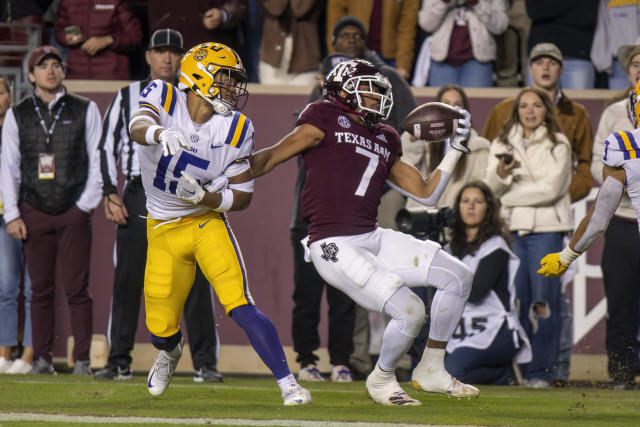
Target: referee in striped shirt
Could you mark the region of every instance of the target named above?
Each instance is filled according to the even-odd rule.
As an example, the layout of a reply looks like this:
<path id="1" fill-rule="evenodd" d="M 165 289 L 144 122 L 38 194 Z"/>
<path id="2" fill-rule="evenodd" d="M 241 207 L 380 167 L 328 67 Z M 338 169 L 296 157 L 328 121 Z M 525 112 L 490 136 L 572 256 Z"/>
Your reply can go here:
<path id="1" fill-rule="evenodd" d="M 174 29 L 161 29 L 153 32 L 146 54 L 146 60 L 150 68 L 149 79 L 135 82 L 119 90 L 112 102 L 104 119 L 99 147 L 104 199 L 105 214 L 108 220 L 117 224 L 116 254 L 117 258 L 109 327 L 110 351 L 107 365 L 95 373 L 95 379 L 131 379 L 131 351 L 133 347 L 138 323 L 141 295 L 143 287 L 147 248 L 146 227 L 146 199 L 141 180 L 137 145 L 131 138 L 128 131 L 131 111 L 137 107 L 139 95 L 151 80 L 161 79 L 172 83 L 176 81 L 180 60 L 184 52 L 182 35 Z M 211 287 L 198 267 L 194 283 L 184 308 L 184 313 L 195 372 L 194 381 L 199 382 L 224 380 L 216 368 L 217 363 L 218 343 L 213 314 Z M 122 198 L 118 195 L 117 188 L 118 173 L 117 168 L 118 158 L 126 181 Z"/>

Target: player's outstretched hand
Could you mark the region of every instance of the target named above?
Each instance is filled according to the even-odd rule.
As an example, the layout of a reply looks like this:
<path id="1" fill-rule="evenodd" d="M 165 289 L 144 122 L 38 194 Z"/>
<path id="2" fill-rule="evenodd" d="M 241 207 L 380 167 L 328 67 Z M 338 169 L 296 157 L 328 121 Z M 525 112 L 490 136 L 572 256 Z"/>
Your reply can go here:
<path id="1" fill-rule="evenodd" d="M 223 174 L 222 174 L 204 186 L 204 188 L 207 192 L 214 193 L 218 192 L 224 189 L 228 186 L 228 178 Z"/>
<path id="2" fill-rule="evenodd" d="M 163 156 L 173 155 L 181 148 L 187 148 L 188 146 L 186 139 L 180 130 L 177 130 L 172 128 L 168 128 L 161 132 L 159 136 L 160 143 L 163 148 Z"/>
<path id="3" fill-rule="evenodd" d="M 203 198 L 205 194 L 205 190 L 201 187 L 197 180 L 184 171 L 180 174 L 183 175 L 179 178 L 176 190 L 176 195 L 181 199 L 192 203 L 195 205 L 199 203 Z"/>
<path id="4" fill-rule="evenodd" d="M 560 253 L 552 253 L 547 255 L 540 261 L 541 267 L 537 272 L 537 273 L 546 277 L 558 277 L 564 274 L 568 268 L 568 264 L 563 263 L 560 259 Z"/>
<path id="5" fill-rule="evenodd" d="M 455 135 L 449 140 L 451 147 L 468 155 L 471 152 L 467 145 L 468 139 L 470 134 L 471 124 L 470 120 L 471 116 L 469 112 L 466 110 L 456 107 L 464 116 L 464 118 L 458 120 L 457 129 L 456 127 Z"/>

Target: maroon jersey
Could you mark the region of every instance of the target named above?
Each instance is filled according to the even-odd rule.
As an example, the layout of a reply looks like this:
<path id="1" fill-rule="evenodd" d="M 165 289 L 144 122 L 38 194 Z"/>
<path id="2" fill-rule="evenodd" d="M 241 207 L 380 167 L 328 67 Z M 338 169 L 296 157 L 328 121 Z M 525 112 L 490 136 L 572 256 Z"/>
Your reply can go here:
<path id="1" fill-rule="evenodd" d="M 351 118 L 340 107 L 327 101 L 319 101 L 308 105 L 297 120 L 296 126 L 307 123 L 316 127 L 325 133 L 325 137 L 317 146 L 302 155 L 306 173 L 306 183 L 301 195 L 301 215 L 309 224 L 308 230 L 310 242 L 333 236 L 354 235 L 369 232 L 375 229 L 378 206 L 383 192 L 384 185 L 391 167 L 397 158 L 401 156 L 401 144 L 399 135 L 391 126 L 377 123 L 372 130 Z"/>

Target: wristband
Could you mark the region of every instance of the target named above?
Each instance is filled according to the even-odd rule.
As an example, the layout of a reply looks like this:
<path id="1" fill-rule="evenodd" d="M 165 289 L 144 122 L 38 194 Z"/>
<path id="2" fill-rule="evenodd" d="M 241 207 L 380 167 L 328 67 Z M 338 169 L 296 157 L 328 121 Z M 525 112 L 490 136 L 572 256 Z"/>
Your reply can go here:
<path id="1" fill-rule="evenodd" d="M 216 208 L 213 210 L 219 212 L 223 212 L 230 211 L 228 210 L 232 207 L 234 196 L 232 190 L 231 191 L 228 187 L 220 192 L 222 199 L 220 205 Z"/>
<path id="2" fill-rule="evenodd" d="M 567 245 L 559 254 L 560 261 L 567 266 L 571 264 L 574 260 L 578 258 L 581 254 L 574 251 Z"/>
<path id="3" fill-rule="evenodd" d="M 159 143 L 159 142 L 155 140 L 155 132 L 160 129 L 164 130 L 165 128 L 159 125 L 152 125 L 147 128 L 147 130 L 145 134 L 145 141 L 150 145 L 154 145 Z"/>
<path id="4" fill-rule="evenodd" d="M 440 163 L 437 168 L 444 172 L 449 173 L 447 174 L 452 175 L 457 163 L 463 153 L 455 149 L 449 149 Z"/>

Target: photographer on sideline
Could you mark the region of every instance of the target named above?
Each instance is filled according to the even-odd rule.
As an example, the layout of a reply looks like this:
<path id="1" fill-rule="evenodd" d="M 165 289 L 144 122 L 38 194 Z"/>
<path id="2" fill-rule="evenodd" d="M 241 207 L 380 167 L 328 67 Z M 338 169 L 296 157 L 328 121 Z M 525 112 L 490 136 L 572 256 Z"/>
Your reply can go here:
<path id="1" fill-rule="evenodd" d="M 463 381 L 479 384 L 508 384 L 513 381 L 512 364 L 514 356 L 519 363 L 531 362 L 531 347 L 525 332 L 518 320 L 514 278 L 520 262 L 509 246 L 510 239 L 505 222 L 501 217 L 499 203 L 487 185 L 480 181 L 467 183 L 458 193 L 454 207 L 454 224 L 452 228 L 451 241 L 446 250 L 458 258 L 475 272 L 471 293 L 458 326 L 447 346 L 445 365 L 448 371 Z"/>

